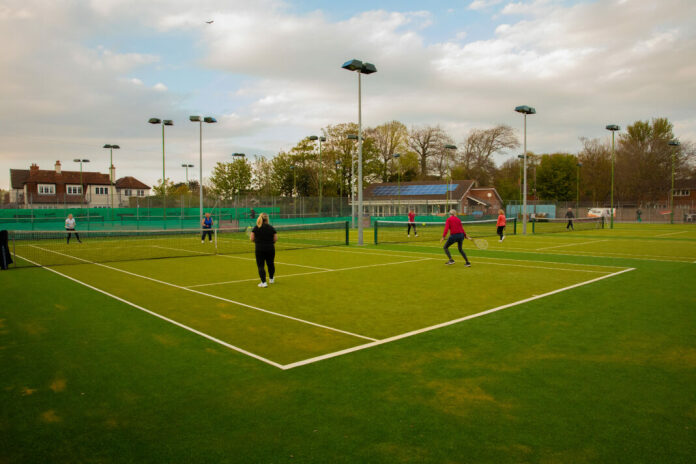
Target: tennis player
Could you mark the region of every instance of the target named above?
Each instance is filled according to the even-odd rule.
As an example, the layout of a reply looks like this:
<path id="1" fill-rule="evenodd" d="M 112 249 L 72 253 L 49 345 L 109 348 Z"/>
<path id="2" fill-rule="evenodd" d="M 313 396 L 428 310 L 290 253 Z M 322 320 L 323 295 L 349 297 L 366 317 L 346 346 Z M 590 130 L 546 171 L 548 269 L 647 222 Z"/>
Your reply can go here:
<path id="1" fill-rule="evenodd" d="M 504 230 L 506 226 L 506 219 L 504 211 L 501 209 L 499 209 L 499 215 L 497 221 L 497 234 L 500 237 L 499 242 L 503 241 L 505 237 L 504 232 Z"/>
<path id="2" fill-rule="evenodd" d="M 79 243 L 81 243 L 81 241 L 77 232 L 75 231 L 76 223 L 75 219 L 74 219 L 72 214 L 69 214 L 66 220 L 65 221 L 65 229 L 68 233 L 67 234 L 67 243 L 69 244 L 72 233 L 74 233 L 76 238 Z"/>
<path id="3" fill-rule="evenodd" d="M 211 243 L 212 241 L 212 232 L 213 220 L 211 217 L 210 213 L 205 213 L 205 216 L 201 224 L 203 231 L 201 237 L 201 243 L 204 243 L 206 235 Z"/>
<path id="4" fill-rule="evenodd" d="M 565 216 L 568 220 L 567 224 L 566 229 L 574 230 L 573 219 L 574 219 L 574 215 L 572 211 L 572 208 L 568 208 L 568 209 Z"/>
<path id="5" fill-rule="evenodd" d="M 266 264 L 268 268 L 269 283 L 274 283 L 275 265 L 274 267 L 275 248 L 274 244 L 279 239 L 276 231 L 269 223 L 269 219 L 268 214 L 264 212 L 259 215 L 256 222 L 256 226 L 252 230 L 250 234 L 250 240 L 255 243 L 255 252 L 258 271 L 261 282 L 258 286 L 264 288 L 268 286 L 266 279 L 266 274 L 264 264 Z"/>
<path id="6" fill-rule="evenodd" d="M 408 215 L 407 236 L 410 237 L 410 232 L 411 228 L 413 228 L 415 236 L 418 237 L 418 235 L 416 229 L 415 216 L 415 212 L 411 209 L 408 214 Z"/>
<path id="7" fill-rule="evenodd" d="M 471 240 L 466 234 L 464 230 L 460 219 L 456 216 L 456 212 L 453 208 L 449 213 L 450 215 L 446 220 L 442 238 L 440 240 L 441 244 L 447 235 L 448 231 L 450 235 L 444 247 L 444 250 L 449 259 L 445 264 L 450 265 L 456 264 L 450 253 L 449 248 L 452 244 L 457 243 L 460 254 L 464 257 L 467 267 L 472 266 L 462 248 L 462 243 L 465 238 Z"/>

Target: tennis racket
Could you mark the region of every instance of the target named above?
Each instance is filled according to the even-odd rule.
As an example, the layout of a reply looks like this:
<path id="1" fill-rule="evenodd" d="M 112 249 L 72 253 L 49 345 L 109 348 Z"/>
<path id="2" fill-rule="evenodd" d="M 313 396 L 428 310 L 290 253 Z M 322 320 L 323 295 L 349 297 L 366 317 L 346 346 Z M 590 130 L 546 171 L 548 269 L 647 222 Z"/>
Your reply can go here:
<path id="1" fill-rule="evenodd" d="M 245 231 L 245 232 L 248 238 L 249 237 L 250 237 L 252 230 L 253 230 L 251 226 L 248 226 Z"/>
<path id="2" fill-rule="evenodd" d="M 474 238 L 472 239 L 475 246 L 479 249 L 480 249 L 484 250 L 488 248 L 488 244 L 487 240 L 483 239 Z"/>

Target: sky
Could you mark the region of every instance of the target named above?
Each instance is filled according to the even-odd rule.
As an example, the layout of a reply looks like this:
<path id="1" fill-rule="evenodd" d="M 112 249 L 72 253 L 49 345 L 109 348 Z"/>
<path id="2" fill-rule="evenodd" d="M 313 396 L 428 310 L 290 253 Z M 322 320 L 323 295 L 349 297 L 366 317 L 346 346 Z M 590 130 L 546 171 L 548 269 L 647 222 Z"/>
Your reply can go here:
<path id="1" fill-rule="evenodd" d="M 196 165 L 188 176 L 197 179 L 199 166 L 199 124 L 188 121 L 190 115 L 214 116 L 218 124 L 203 124 L 203 175 L 206 179 L 217 161 L 230 161 L 233 152 L 271 157 L 331 124 L 358 121 L 357 74 L 341 69 L 342 63 L 354 58 L 375 64 L 378 72 L 362 77 L 362 115 L 365 128 L 398 119 L 409 127 L 439 124 L 459 143 L 473 130 L 504 124 L 512 126 L 522 141 L 523 119 L 513 108 L 520 105 L 534 106 L 538 113 L 527 118 L 528 150 L 538 153 L 577 152 L 581 147 L 580 137 L 607 138 L 606 124 L 626 125 L 656 117 L 668 117 L 679 139 L 696 141 L 696 0 L 469 0 L 431 1 L 209 0 L 0 0 L 0 188 L 9 188 L 9 169 L 27 169 L 32 162 L 48 170 L 60 159 L 64 170 L 80 169 L 73 158 L 90 159 L 84 170 L 108 173 L 109 155 L 103 144 L 119 144 L 113 158 L 117 177 L 131 175 L 151 185 L 162 177 L 162 127 L 147 124 L 151 116 L 175 121 L 165 132 L 165 175 L 176 183 L 185 179 L 184 162 Z M 496 158 L 499 163 L 517 153 L 503 153 Z"/>

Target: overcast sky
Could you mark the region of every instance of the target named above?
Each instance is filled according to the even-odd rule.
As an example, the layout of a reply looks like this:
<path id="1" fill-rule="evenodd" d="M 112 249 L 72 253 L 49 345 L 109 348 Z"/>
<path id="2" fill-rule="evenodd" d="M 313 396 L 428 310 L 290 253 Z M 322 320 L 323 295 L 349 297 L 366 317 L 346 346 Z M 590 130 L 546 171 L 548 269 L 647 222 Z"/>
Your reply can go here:
<path id="1" fill-rule="evenodd" d="M 0 188 L 9 188 L 9 168 L 27 169 L 32 161 L 49 170 L 60 159 L 65 169 L 78 169 L 72 158 L 90 158 L 89 170 L 108 172 L 108 150 L 100 148 L 107 142 L 122 146 L 114 155 L 117 176 L 131 175 L 151 185 L 162 175 L 161 128 L 146 123 L 150 116 L 175 120 L 166 132 L 166 176 L 176 182 L 184 179 L 183 162 L 198 165 L 198 125 L 187 121 L 191 114 L 216 116 L 220 124 L 204 126 L 204 178 L 217 161 L 230 160 L 233 152 L 271 156 L 330 124 L 357 121 L 357 75 L 339 67 L 352 57 L 376 64 L 378 73 L 363 77 L 363 124 L 370 127 L 394 119 L 410 125 L 441 124 L 459 143 L 470 129 L 509 123 L 522 135 L 522 116 L 514 112 L 515 105 L 533 105 L 539 113 L 528 118 L 528 149 L 535 152 L 579 151 L 579 137 L 606 137 L 605 124 L 626 124 L 655 117 L 669 117 L 679 139 L 696 141 L 696 0 L 493 0 L 431 1 L 192 0 L 0 0 Z"/>

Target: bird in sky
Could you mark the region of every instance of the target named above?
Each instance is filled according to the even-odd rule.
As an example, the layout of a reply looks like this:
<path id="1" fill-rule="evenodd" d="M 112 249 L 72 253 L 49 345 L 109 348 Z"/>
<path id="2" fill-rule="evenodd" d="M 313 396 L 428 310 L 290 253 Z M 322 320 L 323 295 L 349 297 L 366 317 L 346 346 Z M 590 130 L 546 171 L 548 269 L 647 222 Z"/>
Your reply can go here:
<path id="1" fill-rule="evenodd" d="M 211 24 L 215 21 L 213 20 L 209 20 L 211 21 L 206 21 L 207 24 Z"/>

